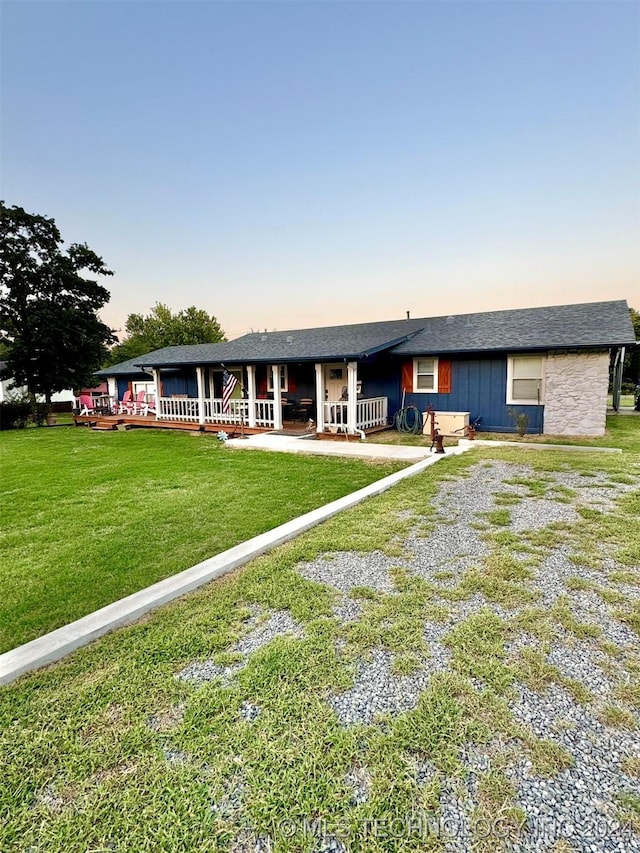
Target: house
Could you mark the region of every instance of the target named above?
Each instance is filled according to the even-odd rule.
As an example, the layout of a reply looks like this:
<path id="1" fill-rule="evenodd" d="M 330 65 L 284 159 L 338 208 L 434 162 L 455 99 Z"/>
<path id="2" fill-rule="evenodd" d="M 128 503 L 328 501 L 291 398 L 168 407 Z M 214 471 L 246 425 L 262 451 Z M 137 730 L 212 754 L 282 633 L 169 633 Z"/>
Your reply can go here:
<path id="1" fill-rule="evenodd" d="M 0 360 L 0 403 L 13 401 L 17 398 L 23 397 L 28 394 L 28 390 L 26 386 L 22 386 L 16 385 L 13 378 L 7 374 L 7 363 Z M 69 389 L 56 392 L 51 396 L 51 401 L 53 405 L 60 404 L 55 408 L 60 411 L 66 410 L 70 410 L 74 400 L 73 390 Z M 44 402 L 45 399 L 43 395 L 38 394 L 35 399 L 39 402 Z"/>
<path id="2" fill-rule="evenodd" d="M 603 302 L 467 314 L 249 334 L 225 343 L 168 347 L 98 372 L 122 393 L 123 387 L 148 387 L 157 399 L 155 419 L 169 423 L 199 425 L 201 429 L 241 424 L 251 430 L 281 429 L 285 420 L 301 413 L 313 420 L 317 434 L 344 432 L 358 437 L 390 424 L 397 409 L 413 405 L 421 412 L 462 413 L 472 421 L 480 419 L 483 431 L 514 432 L 517 415 L 527 415 L 528 431 L 559 435 L 599 435 L 604 434 L 611 351 L 636 343 L 625 301 Z M 222 388 L 225 369 L 238 379 L 232 398 L 224 405 Z M 305 399 L 311 402 L 307 408 L 298 405 Z"/>
<path id="3" fill-rule="evenodd" d="M 139 358 L 133 358 L 98 371 L 93 375 L 98 379 L 106 380 L 105 392 L 113 402 L 121 400 L 125 391 L 130 390 L 134 396 L 140 391 L 144 391 L 150 395 L 155 395 L 154 377 L 138 366 Z"/>

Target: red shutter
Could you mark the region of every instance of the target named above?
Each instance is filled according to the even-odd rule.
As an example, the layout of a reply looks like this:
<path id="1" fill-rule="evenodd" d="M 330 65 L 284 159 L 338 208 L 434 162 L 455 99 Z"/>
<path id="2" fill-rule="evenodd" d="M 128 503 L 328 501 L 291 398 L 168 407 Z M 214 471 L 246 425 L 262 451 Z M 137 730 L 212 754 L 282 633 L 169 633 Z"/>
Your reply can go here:
<path id="1" fill-rule="evenodd" d="M 296 391 L 296 383 L 295 379 L 291 374 L 289 371 L 288 376 L 288 393 L 295 393 Z"/>
<path id="2" fill-rule="evenodd" d="M 408 359 L 402 363 L 401 374 L 401 390 L 409 393 L 413 392 L 413 359 Z"/>
<path id="3" fill-rule="evenodd" d="M 259 379 L 257 392 L 259 396 L 266 398 L 267 394 L 267 377 L 265 372 Z"/>
<path id="4" fill-rule="evenodd" d="M 452 361 L 440 359 L 438 365 L 438 393 L 443 394 L 451 393 Z"/>

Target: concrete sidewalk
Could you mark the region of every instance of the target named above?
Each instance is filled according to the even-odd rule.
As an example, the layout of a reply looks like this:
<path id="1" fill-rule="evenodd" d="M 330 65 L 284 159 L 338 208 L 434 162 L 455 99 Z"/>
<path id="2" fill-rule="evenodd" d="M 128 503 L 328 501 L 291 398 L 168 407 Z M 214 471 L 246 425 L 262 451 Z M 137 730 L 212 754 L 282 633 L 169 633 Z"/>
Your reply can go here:
<path id="1" fill-rule="evenodd" d="M 312 438 L 301 438 L 263 433 L 243 439 L 231 439 L 226 442 L 227 446 L 235 448 L 276 451 L 290 453 L 298 453 L 401 461 L 409 463 L 420 461 L 433 455 L 427 447 L 416 447 L 397 445 L 391 445 L 363 442 L 356 438 L 346 441 L 316 440 Z"/>

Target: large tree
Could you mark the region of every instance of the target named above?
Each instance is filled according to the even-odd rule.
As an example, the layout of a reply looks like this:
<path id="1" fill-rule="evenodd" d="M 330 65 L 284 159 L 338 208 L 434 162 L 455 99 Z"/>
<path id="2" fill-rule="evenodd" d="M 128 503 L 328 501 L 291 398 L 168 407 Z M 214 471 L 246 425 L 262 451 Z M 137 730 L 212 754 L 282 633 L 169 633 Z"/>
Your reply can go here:
<path id="1" fill-rule="evenodd" d="M 140 356 L 165 346 L 221 342 L 226 340 L 224 333 L 217 319 L 203 310 L 192 306 L 175 314 L 165 305 L 157 302 L 148 315 L 130 313 L 126 322 L 127 337 L 122 343 L 113 347 L 108 358 L 107 365 L 113 364 Z"/>
<path id="2" fill-rule="evenodd" d="M 53 219 L 27 212 L 19 206 L 8 207 L 0 200 L 0 341 L 5 347 L 8 374 L 20 385 L 26 385 L 31 394 L 43 394 L 48 404 L 53 393 L 66 388 L 79 388 L 91 382 L 93 373 L 104 362 L 109 346 L 115 339 L 110 329 L 99 318 L 97 312 L 109 301 L 110 293 L 94 279 L 85 277 L 87 273 L 102 276 L 113 275 L 101 258 L 85 244 L 71 244 L 66 250 L 62 249 L 63 240 Z"/>

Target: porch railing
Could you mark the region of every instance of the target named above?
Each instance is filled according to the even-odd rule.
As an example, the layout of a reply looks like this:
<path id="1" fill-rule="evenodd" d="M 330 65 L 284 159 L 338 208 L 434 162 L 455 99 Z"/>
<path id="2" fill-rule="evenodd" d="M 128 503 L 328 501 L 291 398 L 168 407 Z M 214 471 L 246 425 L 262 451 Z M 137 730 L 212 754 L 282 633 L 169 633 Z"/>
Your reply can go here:
<path id="1" fill-rule="evenodd" d="M 384 397 L 369 398 L 358 400 L 356 410 L 356 424 L 358 429 L 364 430 L 383 425 L 387 425 L 388 419 L 388 398 Z"/>
<path id="2" fill-rule="evenodd" d="M 204 417 L 205 423 L 238 424 L 242 422 L 246 425 L 248 422 L 248 400 L 234 399 L 228 401 L 228 409 L 224 412 L 222 399 L 205 399 L 204 404 Z"/>
<path id="3" fill-rule="evenodd" d="M 246 427 L 249 422 L 249 400 L 233 399 L 228 402 L 228 410 L 224 412 L 222 399 L 210 398 L 203 401 L 204 422 L 218 424 L 238 424 L 243 423 Z M 198 423 L 200 419 L 199 400 L 195 398 L 160 398 L 159 405 L 157 412 L 158 419 L 182 421 Z M 255 405 L 256 425 L 263 427 L 273 427 L 275 422 L 274 415 L 274 402 L 270 400 L 256 400 Z"/>
<path id="4" fill-rule="evenodd" d="M 360 399 L 356 401 L 356 430 L 364 430 L 387 424 L 388 408 L 388 399 L 384 397 Z M 325 428 L 330 430 L 334 429 L 340 432 L 347 430 L 348 418 L 348 404 L 346 401 L 324 401 L 323 417 Z"/>
<path id="5" fill-rule="evenodd" d="M 157 415 L 158 419 L 162 419 L 178 421 L 195 422 L 199 422 L 199 402 L 197 398 L 177 398 L 173 397 L 169 398 L 159 398 L 157 410 Z"/>

